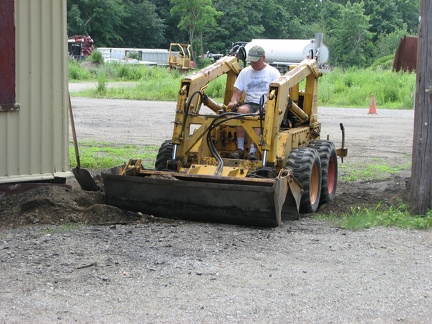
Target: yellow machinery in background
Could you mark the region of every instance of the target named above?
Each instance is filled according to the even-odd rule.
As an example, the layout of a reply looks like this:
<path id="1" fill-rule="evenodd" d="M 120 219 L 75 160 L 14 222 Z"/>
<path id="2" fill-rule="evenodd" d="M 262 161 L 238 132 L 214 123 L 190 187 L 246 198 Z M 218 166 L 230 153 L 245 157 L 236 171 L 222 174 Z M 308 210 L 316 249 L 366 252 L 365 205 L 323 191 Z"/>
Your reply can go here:
<path id="1" fill-rule="evenodd" d="M 169 57 L 168 64 L 169 68 L 177 70 L 181 73 L 188 72 L 191 68 L 191 59 L 190 44 L 172 43 L 170 44 Z"/>

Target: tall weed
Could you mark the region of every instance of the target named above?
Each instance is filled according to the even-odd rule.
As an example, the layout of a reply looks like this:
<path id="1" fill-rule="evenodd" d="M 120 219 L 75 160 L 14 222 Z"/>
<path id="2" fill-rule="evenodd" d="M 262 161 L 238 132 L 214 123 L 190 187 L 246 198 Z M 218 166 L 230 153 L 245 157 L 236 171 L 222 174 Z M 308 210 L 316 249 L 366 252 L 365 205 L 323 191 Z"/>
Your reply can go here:
<path id="1" fill-rule="evenodd" d="M 415 73 L 395 72 L 388 70 L 357 69 L 353 68 L 344 70 L 338 68 L 329 73 L 325 73 L 319 80 L 319 104 L 327 106 L 358 107 L 369 107 L 371 96 L 374 94 L 377 106 L 384 108 L 411 109 L 414 103 L 415 79 Z"/>
<path id="2" fill-rule="evenodd" d="M 338 226 L 353 230 L 358 230 L 376 227 L 397 227 L 409 229 L 430 229 L 432 226 L 432 212 L 428 211 L 425 215 L 412 215 L 407 204 L 400 202 L 400 204 L 396 206 L 385 207 L 379 204 L 374 208 L 368 208 L 352 207 L 349 213 L 341 215 L 330 215 L 329 218 Z M 322 218 L 320 215 L 318 218 Z"/>
<path id="3" fill-rule="evenodd" d="M 98 78 L 98 85 L 96 89 L 96 92 L 100 95 L 102 96 L 106 94 L 107 90 L 106 81 L 106 76 L 104 72 L 103 71 L 99 73 Z"/>
<path id="4" fill-rule="evenodd" d="M 382 65 L 378 64 L 372 69 L 360 69 L 356 68 L 344 69 L 337 68 L 323 75 L 319 80 L 318 93 L 318 104 L 322 106 L 345 107 L 354 107 L 365 108 L 369 107 L 371 97 L 374 93 L 377 106 L 381 108 L 412 109 L 414 105 L 415 81 L 415 73 L 395 72 L 388 69 L 382 69 Z M 181 80 L 186 75 L 180 75 L 177 70 L 170 70 L 163 67 L 151 67 L 140 65 L 132 65 L 113 63 L 100 65 L 96 73 L 88 67 L 84 67 L 78 62 L 72 60 L 69 64 L 69 80 L 97 80 L 100 71 L 104 71 L 107 81 L 132 81 L 137 82 L 136 88 L 107 88 L 104 96 L 111 98 L 143 99 L 152 100 L 176 100 Z M 212 98 L 219 99 L 224 98 L 226 74 L 209 83 L 205 93 Z M 91 91 L 84 94 L 92 96 Z M 95 93 L 94 96 L 100 96 L 100 93 Z"/>
<path id="5" fill-rule="evenodd" d="M 70 59 L 68 64 L 69 68 L 69 80 L 75 80 L 80 81 L 85 80 L 89 80 L 93 77 L 92 76 L 89 70 L 82 68 L 79 62 L 73 59 Z"/>

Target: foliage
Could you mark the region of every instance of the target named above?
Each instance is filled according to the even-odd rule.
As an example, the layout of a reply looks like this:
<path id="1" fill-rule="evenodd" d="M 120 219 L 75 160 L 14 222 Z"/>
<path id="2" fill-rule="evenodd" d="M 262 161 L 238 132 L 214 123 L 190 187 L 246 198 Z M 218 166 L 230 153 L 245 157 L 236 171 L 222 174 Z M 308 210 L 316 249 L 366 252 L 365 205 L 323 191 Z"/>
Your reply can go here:
<path id="1" fill-rule="evenodd" d="M 88 59 L 93 63 L 98 64 L 103 64 L 104 62 L 103 56 L 101 52 L 97 50 L 94 50 L 91 54 Z"/>
<path id="2" fill-rule="evenodd" d="M 68 12 L 68 34 L 71 35 L 83 34 L 87 35 L 91 35 L 97 46 L 110 46 L 121 40 L 121 35 L 116 31 L 122 27 L 123 23 L 128 16 L 125 5 L 124 5 L 122 0 L 68 0 L 67 6 Z"/>
<path id="3" fill-rule="evenodd" d="M 362 69 L 354 68 L 344 69 L 336 68 L 332 72 L 324 74 L 319 80 L 319 96 L 320 104 L 325 106 L 344 107 L 369 107 L 371 95 L 374 94 L 377 106 L 386 108 L 410 109 L 414 106 L 415 74 L 403 72 L 394 72 L 391 70 L 382 70 L 378 67 L 377 69 Z"/>
<path id="4" fill-rule="evenodd" d="M 97 93 L 102 96 L 106 94 L 107 89 L 106 82 L 106 76 L 104 72 L 100 72 L 98 76 L 98 84 L 96 90 Z"/>
<path id="5" fill-rule="evenodd" d="M 405 24 L 403 28 L 394 30 L 393 32 L 387 33 L 379 34 L 376 42 L 377 46 L 377 56 L 379 57 L 383 56 L 390 55 L 394 56 L 396 50 L 399 44 L 401 38 L 402 38 L 406 35 L 410 35 Z"/>
<path id="6" fill-rule="evenodd" d="M 341 215 L 330 215 L 329 218 L 338 226 L 349 229 L 356 230 L 364 229 L 381 226 L 388 227 L 399 227 L 409 229 L 428 229 L 432 228 L 432 211 L 427 212 L 425 216 L 412 215 L 409 210 L 409 206 L 401 202 L 398 206 L 385 208 L 380 204 L 376 207 L 371 209 L 367 208 L 353 207 L 350 209 L 350 213 Z"/>
<path id="7" fill-rule="evenodd" d="M 343 67 L 359 66 L 364 67 L 368 62 L 368 47 L 373 34 L 370 31 L 369 17 L 364 14 L 363 2 L 359 3 L 348 3 L 344 6 L 337 4 L 332 4 L 326 12 L 329 15 L 327 24 L 328 38 L 328 45 L 332 49 L 331 58 L 331 64 Z"/>
<path id="8" fill-rule="evenodd" d="M 69 81 L 78 80 L 89 80 L 93 77 L 92 76 L 89 70 L 87 69 L 82 68 L 80 62 L 77 61 L 73 59 L 69 59 L 68 67 L 69 73 Z"/>
<path id="9" fill-rule="evenodd" d="M 208 51 L 212 53 L 225 53 L 235 41 L 249 41 L 255 38 L 267 38 L 302 39 L 313 38 L 318 31 L 324 33 L 324 42 L 330 48 L 330 65 L 342 67 L 365 67 L 380 57 L 393 54 L 398 43 L 398 39 L 406 34 L 416 35 L 418 27 L 419 4 L 418 0 L 290 0 L 247 1 L 233 0 L 67 0 L 68 30 L 69 35 L 80 34 L 89 34 L 95 41 L 96 46 L 151 48 L 168 48 L 170 42 L 192 43 L 194 58 Z"/>
<path id="10" fill-rule="evenodd" d="M 80 92 L 80 95 L 91 97 L 119 98 L 141 100 L 175 100 L 179 89 L 181 77 L 178 71 L 159 67 L 148 67 L 140 65 L 134 66 L 132 65 L 111 63 L 104 65 L 99 72 L 97 79 L 98 83 L 97 87 L 92 89 L 91 88 Z M 112 80 L 119 81 L 135 81 L 136 83 L 127 87 L 116 87 L 110 88 L 102 86 L 102 83 L 106 85 L 105 77 L 108 71 L 112 77 Z M 104 68 L 109 68 L 108 70 Z"/>
<path id="11" fill-rule="evenodd" d="M 212 28 L 216 25 L 216 18 L 222 15 L 222 13 L 213 8 L 211 0 L 171 0 L 172 7 L 170 12 L 173 14 L 177 14 L 181 17 L 177 27 L 181 30 L 187 30 L 189 35 L 189 43 L 192 44 L 192 56 L 195 58 L 204 53 L 202 41 L 204 30 Z M 194 46 L 195 44 L 196 37 L 198 37 L 198 46 Z"/>
<path id="12" fill-rule="evenodd" d="M 170 0 L 150 0 L 156 7 L 156 13 L 162 20 L 166 26 L 164 33 L 164 41 L 159 46 L 166 48 L 168 48 L 170 43 L 188 43 L 189 40 L 187 31 L 180 30 L 177 26 L 182 16 L 178 13 L 171 13 L 171 8 L 172 6 Z M 139 47 L 138 45 L 134 47 Z"/>
<path id="13" fill-rule="evenodd" d="M 420 1 L 416 0 L 396 0 L 397 11 L 401 18 L 403 22 L 406 26 L 409 33 L 416 34 L 418 27 L 418 20 L 420 13 L 419 5 Z"/>
<path id="14" fill-rule="evenodd" d="M 142 55 L 141 52 L 137 51 L 132 51 L 134 50 L 130 51 L 129 51 L 126 56 L 126 59 L 133 59 L 140 60 L 142 59 Z"/>
<path id="15" fill-rule="evenodd" d="M 380 57 L 373 62 L 370 67 L 372 70 L 379 71 L 384 70 L 388 71 L 393 69 L 393 63 L 394 55 L 390 55 Z"/>
<path id="16" fill-rule="evenodd" d="M 334 107 L 369 107 L 371 96 L 374 93 L 377 106 L 381 108 L 406 109 L 412 109 L 414 104 L 415 74 L 401 71 L 395 72 L 391 70 L 391 57 L 383 57 L 373 64 L 373 68 L 363 69 L 354 68 L 344 69 L 337 68 L 323 75 L 319 80 L 319 105 Z M 82 67 L 78 62 L 71 60 L 69 66 L 69 74 L 70 80 L 90 80 L 99 81 L 98 77 L 102 72 L 108 81 L 136 81 L 136 86 L 126 87 L 107 88 L 103 95 L 98 91 L 91 89 L 81 93 L 80 95 L 100 97 L 151 100 L 176 100 L 179 85 L 183 76 L 176 71 L 160 67 L 149 67 L 141 65 L 133 65 L 113 63 L 105 64 L 95 70 Z M 209 84 L 206 94 L 213 98 L 223 98 L 226 76 L 222 76 Z M 208 64 L 204 59 L 203 64 Z"/>
<path id="17" fill-rule="evenodd" d="M 212 64 L 212 60 L 209 58 L 204 58 L 198 57 L 196 61 L 196 65 L 198 69 L 199 69 L 203 68 Z"/>
<path id="18" fill-rule="evenodd" d="M 263 16 L 265 16 L 264 9 L 264 2 L 243 1 L 237 0 L 216 0 L 215 5 L 218 10 L 223 10 L 224 14 L 219 22 L 219 28 L 216 29 L 215 37 L 229 39 L 229 34 L 234 37 L 224 44 L 227 48 L 232 43 L 230 42 L 243 41 L 248 41 L 254 38 L 262 38 L 265 29 L 263 25 Z"/>
<path id="19" fill-rule="evenodd" d="M 402 27 L 403 22 L 402 18 L 398 12 L 398 8 L 395 1 L 381 0 L 363 0 L 364 2 L 365 15 L 370 16 L 370 26 L 369 30 L 373 35 L 373 40 L 376 41 L 379 35 L 386 34 L 393 32 L 398 29 Z"/>
<path id="20" fill-rule="evenodd" d="M 128 18 L 127 19 L 128 23 L 119 31 L 122 39 L 119 43 L 117 47 L 128 47 L 151 48 L 158 47 L 165 43 L 164 31 L 167 27 L 163 19 L 157 14 L 156 5 L 146 0 L 126 0 L 126 10 Z"/>

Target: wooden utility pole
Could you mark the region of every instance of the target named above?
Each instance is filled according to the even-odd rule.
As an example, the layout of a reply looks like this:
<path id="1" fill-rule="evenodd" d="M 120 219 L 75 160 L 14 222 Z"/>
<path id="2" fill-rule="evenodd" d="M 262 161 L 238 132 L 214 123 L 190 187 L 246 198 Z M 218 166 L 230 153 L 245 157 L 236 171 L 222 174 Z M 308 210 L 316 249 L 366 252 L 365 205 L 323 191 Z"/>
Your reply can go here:
<path id="1" fill-rule="evenodd" d="M 414 213 L 424 215 L 428 209 L 432 209 L 432 2 L 429 0 L 420 0 L 420 23 L 418 39 L 416 82 L 416 89 L 414 121 L 413 147 L 412 156 L 412 170 L 410 192 L 410 199 L 412 208 Z"/>

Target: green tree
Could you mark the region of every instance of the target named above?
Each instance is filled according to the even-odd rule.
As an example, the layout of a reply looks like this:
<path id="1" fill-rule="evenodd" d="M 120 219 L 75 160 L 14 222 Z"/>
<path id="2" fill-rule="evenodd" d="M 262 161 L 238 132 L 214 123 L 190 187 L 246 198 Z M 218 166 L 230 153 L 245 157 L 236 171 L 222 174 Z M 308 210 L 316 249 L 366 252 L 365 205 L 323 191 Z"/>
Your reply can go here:
<path id="1" fill-rule="evenodd" d="M 394 55 L 397 48 L 399 44 L 401 38 L 408 34 L 407 28 L 405 24 L 404 27 L 387 34 L 379 34 L 376 44 L 377 52 L 377 57 L 380 57 L 389 55 L 393 54 Z"/>
<path id="2" fill-rule="evenodd" d="M 181 18 L 177 26 L 180 30 L 187 30 L 189 35 L 189 43 L 193 45 L 196 43 L 196 38 L 198 38 L 198 48 L 192 48 L 192 55 L 195 60 L 195 51 L 199 55 L 203 53 L 203 46 L 202 42 L 204 30 L 216 25 L 216 18 L 223 13 L 217 11 L 212 5 L 212 0 L 171 0 L 172 7 L 170 12 L 174 15 L 179 14 Z"/>
<path id="3" fill-rule="evenodd" d="M 128 17 L 125 6 L 122 0 L 69 0 L 67 4 L 68 10 L 68 31 L 69 35 L 83 34 L 90 35 L 94 40 L 97 46 L 110 46 L 114 45 L 121 40 L 120 32 L 123 27 L 124 20 Z"/>
<path id="4" fill-rule="evenodd" d="M 279 1 L 271 0 L 266 3 L 265 15 L 261 17 L 262 25 L 264 29 L 262 34 L 264 38 L 276 39 L 283 38 L 301 38 L 303 33 L 303 26 L 300 15 L 298 16 L 293 14 L 294 10 L 288 10 L 293 5 L 297 5 L 299 4 L 292 0 Z M 266 17 L 272 17 L 272 19 L 266 19 Z M 289 22 L 289 24 L 280 22 Z"/>
<path id="5" fill-rule="evenodd" d="M 265 2 L 258 0 L 240 1 L 242 0 L 214 0 L 216 9 L 225 13 L 219 20 L 218 26 L 213 33 L 208 35 L 207 43 L 217 51 L 221 51 L 229 48 L 233 42 L 240 41 L 249 41 L 255 38 L 270 38 L 274 39 L 278 38 L 299 39 L 313 38 L 316 32 L 322 32 L 319 20 L 322 4 L 321 0 L 269 0 Z"/>
<path id="6" fill-rule="evenodd" d="M 402 29 L 405 24 L 408 30 L 411 34 L 413 31 L 417 32 L 418 27 L 419 5 L 419 0 L 339 0 L 323 0 L 323 2 L 331 2 L 340 4 L 344 6 L 349 3 L 364 3 L 365 14 L 370 16 L 370 23 L 371 25 L 369 29 L 374 35 L 374 41 L 376 41 L 380 34 L 386 34 L 391 33 L 398 29 Z"/>
<path id="7" fill-rule="evenodd" d="M 214 53 L 225 53 L 237 41 L 249 41 L 255 38 L 273 38 L 302 39 L 313 38 L 316 32 L 324 32 L 324 42 L 329 47 L 331 64 L 362 66 L 387 53 L 391 53 L 397 38 L 402 32 L 416 36 L 418 27 L 419 1 L 415 0 L 252 0 L 245 1 L 240 0 L 68 0 L 68 35 L 81 34 L 88 34 L 94 39 L 97 46 L 128 47 L 161 47 L 168 48 L 170 42 L 191 43 L 194 57 L 207 51 Z"/>
<path id="8" fill-rule="evenodd" d="M 407 31 L 411 34 L 417 34 L 419 25 L 419 10 L 420 10 L 419 6 L 420 0 L 396 0 L 397 11 L 400 13 L 403 23 L 406 24 Z"/>
<path id="9" fill-rule="evenodd" d="M 398 9 L 395 1 L 383 0 L 364 0 L 364 9 L 365 15 L 370 16 L 370 26 L 369 31 L 373 33 L 373 39 L 375 42 L 380 34 L 386 34 L 394 32 L 396 30 L 402 28 L 403 22 L 401 15 L 398 11 Z"/>
<path id="10" fill-rule="evenodd" d="M 67 18 L 68 32 L 69 36 L 76 35 L 88 34 L 85 21 L 83 20 L 81 16 L 81 12 L 78 6 L 76 3 L 70 4 L 71 1 L 68 1 L 68 9 Z"/>
<path id="11" fill-rule="evenodd" d="M 187 31 L 181 30 L 177 27 L 177 25 L 181 18 L 181 15 L 177 13 L 171 14 L 170 10 L 172 6 L 169 0 L 149 0 L 154 4 L 156 8 L 156 12 L 163 21 L 166 26 L 164 32 L 164 36 L 165 42 L 161 45 L 165 48 L 168 48 L 170 43 L 174 42 L 177 43 L 185 43 L 189 42 L 188 35 Z"/>
<path id="12" fill-rule="evenodd" d="M 165 43 L 164 33 L 166 26 L 156 11 L 156 6 L 147 0 L 126 0 L 125 3 L 126 12 L 128 17 L 120 34 L 121 34 L 122 40 L 116 43 L 120 46 L 125 47 L 150 48 L 154 48 L 167 45 Z"/>
<path id="13" fill-rule="evenodd" d="M 285 4 L 284 6 L 285 10 L 289 12 L 291 17 L 288 24 L 291 29 L 291 20 L 295 23 L 299 20 L 301 28 L 293 29 L 289 38 L 294 38 L 303 39 L 313 37 L 316 33 L 321 31 L 316 29 L 317 23 L 318 23 L 323 4 L 321 0 L 285 0 Z"/>
<path id="14" fill-rule="evenodd" d="M 288 21 L 289 30 L 289 34 L 287 38 L 298 39 L 303 39 L 314 38 L 316 33 L 325 33 L 325 24 L 322 23 L 322 16 L 327 0 L 284 0 L 284 9 L 290 13 L 290 17 Z"/>
<path id="15" fill-rule="evenodd" d="M 249 41 L 254 38 L 263 38 L 265 30 L 263 23 L 263 16 L 267 17 L 265 12 L 266 4 L 262 1 L 252 0 L 248 1 L 236 0 L 215 0 L 215 6 L 217 10 L 223 11 L 223 15 L 219 21 L 218 27 L 216 29 L 213 34 L 213 40 L 219 39 L 223 44 L 225 49 L 229 49 L 233 42 L 242 41 Z"/>
<path id="16" fill-rule="evenodd" d="M 364 15 L 363 3 L 348 3 L 344 6 L 336 3 L 327 2 L 324 12 L 323 18 L 326 22 L 327 44 L 330 50 L 330 60 L 331 64 L 344 67 L 357 66 L 365 66 L 369 61 L 371 57 L 372 47 L 373 47 L 371 42 L 372 34 L 369 30 L 369 16 Z"/>

